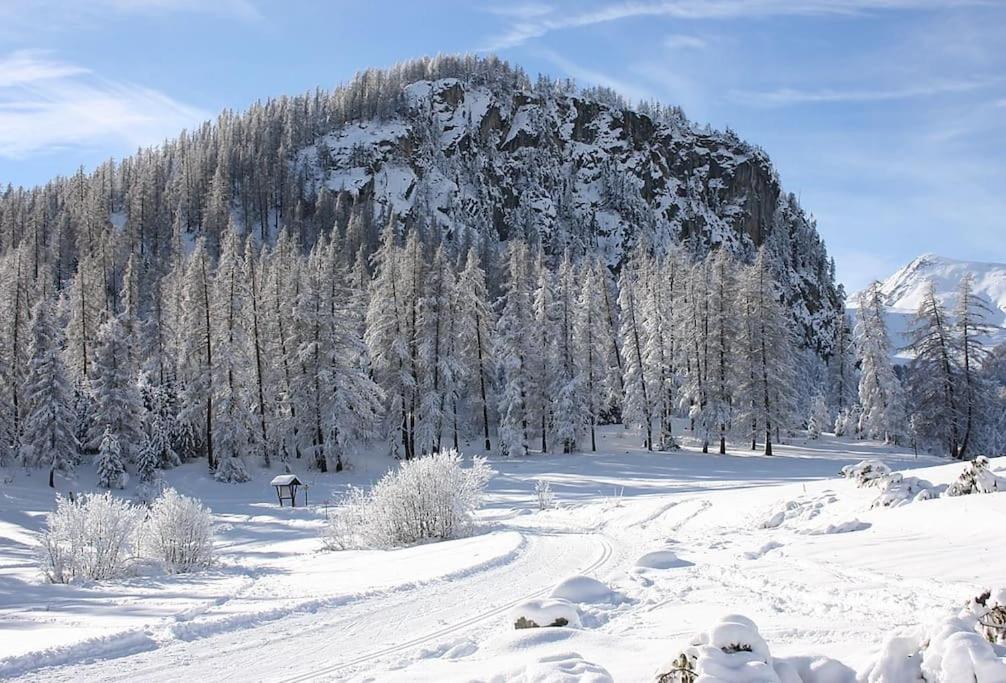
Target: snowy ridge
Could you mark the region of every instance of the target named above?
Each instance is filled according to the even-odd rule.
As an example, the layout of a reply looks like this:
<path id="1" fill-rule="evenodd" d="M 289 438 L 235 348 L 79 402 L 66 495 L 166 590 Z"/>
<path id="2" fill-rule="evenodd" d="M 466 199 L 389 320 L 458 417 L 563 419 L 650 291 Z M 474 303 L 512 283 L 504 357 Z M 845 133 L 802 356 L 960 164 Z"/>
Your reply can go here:
<path id="1" fill-rule="evenodd" d="M 1000 263 L 959 260 L 928 253 L 918 257 L 883 281 L 881 287 L 887 309 L 887 323 L 892 343 L 898 356 L 905 357 L 903 349 L 909 342 L 907 335 L 911 321 L 926 293 L 930 282 L 934 283 L 938 298 L 952 315 L 961 279 L 970 272 L 974 279 L 974 292 L 989 306 L 990 312 L 985 321 L 996 328 L 986 341 L 990 345 L 1006 344 L 1006 264 Z M 854 316 L 858 309 L 858 293 L 850 295 L 847 306 Z"/>

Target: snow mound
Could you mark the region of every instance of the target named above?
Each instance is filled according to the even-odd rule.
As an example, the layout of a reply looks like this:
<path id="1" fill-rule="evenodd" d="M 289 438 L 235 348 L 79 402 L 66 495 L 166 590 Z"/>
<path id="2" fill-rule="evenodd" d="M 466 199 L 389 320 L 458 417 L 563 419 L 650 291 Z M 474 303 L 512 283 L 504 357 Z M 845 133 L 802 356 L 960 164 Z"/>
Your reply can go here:
<path id="1" fill-rule="evenodd" d="M 1006 607 L 1006 590 L 1000 589 L 994 593 L 990 591 L 969 602 L 958 614 L 912 634 L 890 637 L 884 644 L 876 660 L 867 667 L 860 678 L 867 683 L 899 683 L 903 681 L 926 681 L 930 683 L 956 683 L 960 681 L 972 681 L 976 683 L 1000 683 L 1006 680 L 1006 631 L 1002 630 L 1004 618 L 997 609 Z M 999 640 L 999 645 L 990 641 L 990 637 Z M 990 631 L 988 626 L 991 622 L 997 624 Z"/>
<path id="2" fill-rule="evenodd" d="M 613 683 L 614 679 L 606 669 L 595 663 L 586 660 L 577 652 L 563 652 L 544 657 L 519 669 L 489 678 L 490 683 Z"/>
<path id="3" fill-rule="evenodd" d="M 567 626 L 573 628 L 581 628 L 581 622 L 579 612 L 574 604 L 565 599 L 549 598 L 524 602 L 511 610 L 509 621 L 516 629 L 558 626 L 558 627 Z"/>
<path id="4" fill-rule="evenodd" d="M 605 584 L 595 579 L 586 576 L 578 575 L 569 577 L 558 584 L 551 593 L 551 597 L 574 603 L 616 603 L 621 601 L 622 596 Z"/>
<path id="5" fill-rule="evenodd" d="M 759 559 L 772 550 L 783 547 L 783 544 L 775 541 L 768 541 L 758 548 L 753 550 L 743 552 L 742 555 L 745 559 L 752 560 Z"/>
<path id="6" fill-rule="evenodd" d="M 636 567 L 651 569 L 667 569 L 691 566 L 694 564 L 678 557 L 673 551 L 667 550 L 650 551 L 638 558 L 636 562 Z"/>
<path id="7" fill-rule="evenodd" d="M 871 524 L 855 519 L 835 524 L 829 524 L 819 528 L 805 532 L 809 535 L 825 535 L 847 533 L 863 530 L 870 528 Z"/>
<path id="8" fill-rule="evenodd" d="M 871 459 L 867 459 L 853 465 L 848 465 L 842 468 L 841 473 L 843 477 L 856 480 L 858 486 L 876 485 L 880 483 L 879 481 L 891 474 L 891 468 L 879 460 Z"/>

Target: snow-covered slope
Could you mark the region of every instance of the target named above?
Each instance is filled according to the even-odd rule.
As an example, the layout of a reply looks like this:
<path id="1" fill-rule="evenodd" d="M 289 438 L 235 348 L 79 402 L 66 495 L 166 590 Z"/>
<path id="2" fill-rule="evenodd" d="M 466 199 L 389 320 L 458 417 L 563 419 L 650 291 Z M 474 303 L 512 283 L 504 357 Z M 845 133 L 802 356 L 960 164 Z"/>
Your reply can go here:
<path id="1" fill-rule="evenodd" d="M 268 483 L 274 472 L 255 469 L 252 481 L 223 487 L 210 479 L 201 463 L 186 464 L 165 474 L 176 489 L 199 497 L 214 511 L 219 561 L 211 570 L 173 576 L 141 571 L 136 577 L 81 586 L 44 584 L 31 554 L 54 497 L 44 478 L 0 468 L 0 679 L 23 681 L 174 681 L 180 679 L 308 681 L 511 681 L 559 683 L 653 681 L 658 667 L 686 647 L 691 634 L 712 628 L 725 614 L 742 614 L 756 622 L 775 659 L 810 673 L 782 681 L 853 683 L 852 672 L 872 662 L 885 637 L 906 635 L 955 613 L 971 597 L 1002 584 L 1006 547 L 999 540 L 1006 516 L 1004 492 L 877 505 L 882 489 L 837 476 L 842 467 L 869 458 L 940 487 L 953 481 L 967 465 L 864 441 L 824 438 L 781 445 L 771 458 L 743 449 L 725 456 L 703 455 L 682 428 L 682 450 L 671 454 L 643 451 L 634 433 L 614 426 L 601 429 L 600 453 L 491 459 L 499 473 L 490 485 L 479 533 L 469 538 L 393 550 L 322 551 L 319 535 L 330 504 L 350 484 L 367 485 L 392 462 L 380 452 L 354 461 L 355 468 L 340 475 L 312 473 L 311 506 L 278 508 Z M 568 628 L 514 629 L 513 612 L 527 613 L 528 605 L 561 606 L 575 615 Z M 540 478 L 551 483 L 557 506 L 539 512 L 533 487 Z M 94 487 L 94 470 L 81 468 L 80 489 Z M 869 679 L 889 683 L 922 680 L 907 676 Z M 991 468 L 1002 477 L 1006 459 L 995 459 Z M 974 678 L 944 677 L 925 680 L 952 683 Z M 739 675 L 727 681 L 778 681 Z"/>
<path id="2" fill-rule="evenodd" d="M 1006 343 L 1006 264 L 958 260 L 931 254 L 925 254 L 915 259 L 882 282 L 881 287 L 888 310 L 888 327 L 893 345 L 899 350 L 908 344 L 907 332 L 912 318 L 926 293 L 930 281 L 934 283 L 938 297 L 952 314 L 954 309 L 961 280 L 969 272 L 974 278 L 974 291 L 987 303 L 990 312 L 985 321 L 996 328 L 987 340 L 992 344 Z M 858 293 L 850 296 L 848 304 L 854 315 L 858 305 Z"/>

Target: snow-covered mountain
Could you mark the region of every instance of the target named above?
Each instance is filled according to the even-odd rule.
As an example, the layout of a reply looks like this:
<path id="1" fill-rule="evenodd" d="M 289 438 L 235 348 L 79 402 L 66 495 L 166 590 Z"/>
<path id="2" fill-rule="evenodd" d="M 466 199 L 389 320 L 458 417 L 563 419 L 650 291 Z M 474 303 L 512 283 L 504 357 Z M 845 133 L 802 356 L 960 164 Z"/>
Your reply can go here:
<path id="1" fill-rule="evenodd" d="M 1006 264 L 958 260 L 931 254 L 923 254 L 897 271 L 881 283 L 885 304 L 888 308 L 888 327 L 893 345 L 899 350 L 908 344 L 907 331 L 914 315 L 927 291 L 930 281 L 935 284 L 937 296 L 951 313 L 954 309 L 961 280 L 969 272 L 974 278 L 974 291 L 988 304 L 990 312 L 985 321 L 996 328 L 987 341 L 992 344 L 1006 343 Z M 849 298 L 848 306 L 854 313 L 858 305 L 858 292 Z"/>

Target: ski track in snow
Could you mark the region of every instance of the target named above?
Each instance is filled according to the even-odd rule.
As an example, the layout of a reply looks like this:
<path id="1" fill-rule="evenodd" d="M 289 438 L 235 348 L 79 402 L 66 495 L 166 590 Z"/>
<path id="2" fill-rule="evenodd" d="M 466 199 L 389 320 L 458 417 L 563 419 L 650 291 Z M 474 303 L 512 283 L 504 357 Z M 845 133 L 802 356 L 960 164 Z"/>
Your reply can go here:
<path id="1" fill-rule="evenodd" d="M 643 460 L 621 461 L 611 453 L 580 464 L 574 458 L 530 458 L 499 463 L 496 497 L 483 514 L 483 533 L 466 539 L 393 552 L 325 554 L 286 549 L 281 564 L 242 566 L 240 558 L 275 549 L 274 540 L 248 540 L 248 530 L 281 518 L 259 513 L 220 516 L 235 526 L 219 546 L 239 574 L 228 578 L 218 597 L 191 604 L 156 623 L 6 658 L 0 673 L 27 681 L 174 681 L 183 676 L 215 680 L 323 681 L 444 680 L 487 678 L 542 657 L 561 656 L 602 664 L 616 680 L 639 680 L 678 642 L 708 625 L 717 612 L 750 614 L 778 654 L 829 654 L 859 667 L 885 635 L 912 628 L 958 604 L 982 582 L 954 564 L 957 551 L 981 552 L 997 523 L 995 499 L 925 501 L 906 508 L 870 508 L 877 490 L 828 476 L 839 467 L 813 460 L 829 449 L 810 444 L 791 459 L 703 456 L 692 453 L 640 454 Z M 604 582 L 619 599 L 607 605 L 580 605 L 583 628 L 514 631 L 507 618 L 514 606 L 547 596 L 560 579 L 585 574 Z M 941 550 L 943 517 L 971 507 L 983 522 L 960 539 L 960 548 Z M 533 481 L 548 478 L 558 495 L 558 509 L 533 511 Z M 307 511 L 286 517 L 288 526 L 310 538 Z M 892 468 L 941 463 L 933 459 L 915 461 L 893 453 Z M 806 472 L 773 478 L 774 468 L 807 467 Z M 323 560 L 331 563 L 302 580 L 301 573 Z M 843 463 L 870 447 L 854 443 Z M 940 470 L 943 477 L 956 476 L 945 460 Z M 391 563 L 383 575 L 368 563 Z M 637 566 L 644 554 L 656 559 Z"/>

